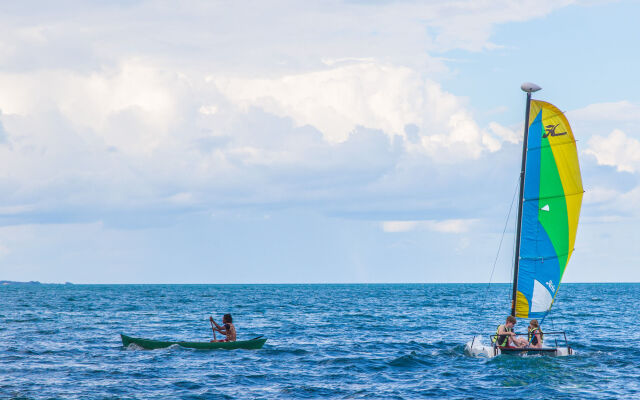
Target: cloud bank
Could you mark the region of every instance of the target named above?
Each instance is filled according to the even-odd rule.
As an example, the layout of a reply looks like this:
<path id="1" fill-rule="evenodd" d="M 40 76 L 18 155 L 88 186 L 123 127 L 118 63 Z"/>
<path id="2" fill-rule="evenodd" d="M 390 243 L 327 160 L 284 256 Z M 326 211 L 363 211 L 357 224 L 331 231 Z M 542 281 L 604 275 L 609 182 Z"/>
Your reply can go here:
<path id="1" fill-rule="evenodd" d="M 98 4 L 90 6 L 69 2 L 79 13 L 74 19 L 54 8 L 14 6 L 4 14 L 0 103 L 0 185 L 6 194 L 1 203 L 6 215 L 61 212 L 94 208 L 100 210 L 221 208 L 240 205 L 320 203 L 344 204 L 346 210 L 366 195 L 397 197 L 412 194 L 411 171 L 436 169 L 435 165 L 465 163 L 501 150 L 503 143 L 517 143 L 517 134 L 496 121 L 480 126 L 466 99 L 445 91 L 436 79 L 449 71 L 445 63 L 428 53 L 456 49 L 477 51 L 495 46 L 488 41 L 494 24 L 522 20 L 522 9 L 536 10 L 527 18 L 545 14 L 562 5 L 506 2 L 482 6 L 482 18 L 476 18 L 480 9 L 474 2 L 421 4 L 412 2 L 372 6 L 350 3 L 306 5 L 285 1 L 275 5 L 249 7 L 202 2 L 179 6 L 155 2 L 138 2 L 124 5 Z M 282 9 L 287 9 L 289 23 L 279 23 Z M 403 187 L 391 182 L 393 177 L 406 183 Z"/>

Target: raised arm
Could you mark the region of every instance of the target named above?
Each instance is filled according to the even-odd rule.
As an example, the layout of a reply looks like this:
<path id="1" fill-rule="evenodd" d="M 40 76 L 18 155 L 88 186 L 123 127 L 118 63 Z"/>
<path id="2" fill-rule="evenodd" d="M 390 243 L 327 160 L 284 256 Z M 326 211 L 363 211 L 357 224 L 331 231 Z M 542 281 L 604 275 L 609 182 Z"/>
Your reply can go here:
<path id="1" fill-rule="evenodd" d="M 221 329 L 220 325 L 218 325 L 212 317 L 211 315 L 210 317 L 210 321 L 215 325 L 216 329 L 216 330 L 220 330 Z"/>

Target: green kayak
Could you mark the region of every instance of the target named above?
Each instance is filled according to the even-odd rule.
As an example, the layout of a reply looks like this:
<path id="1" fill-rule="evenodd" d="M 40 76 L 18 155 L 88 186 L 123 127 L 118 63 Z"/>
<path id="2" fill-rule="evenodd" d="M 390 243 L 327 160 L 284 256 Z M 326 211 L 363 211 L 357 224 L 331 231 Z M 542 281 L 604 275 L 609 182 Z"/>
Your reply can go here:
<path id="1" fill-rule="evenodd" d="M 121 336 L 124 347 L 126 347 L 133 343 L 145 349 L 155 349 L 166 348 L 173 345 L 178 345 L 186 348 L 203 349 L 258 349 L 262 348 L 267 339 L 261 337 L 249 340 L 230 342 L 193 342 L 171 341 L 161 341 L 137 338 L 131 337 L 121 334 Z"/>

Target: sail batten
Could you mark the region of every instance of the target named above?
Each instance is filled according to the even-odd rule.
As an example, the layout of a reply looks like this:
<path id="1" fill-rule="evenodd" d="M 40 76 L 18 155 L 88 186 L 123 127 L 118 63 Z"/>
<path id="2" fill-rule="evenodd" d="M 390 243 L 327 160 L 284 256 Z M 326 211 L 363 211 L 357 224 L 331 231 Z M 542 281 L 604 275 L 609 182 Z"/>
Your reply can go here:
<path id="1" fill-rule="evenodd" d="M 544 260 L 556 258 L 566 256 L 570 256 L 573 252 L 573 250 L 569 252 L 562 254 L 556 254 L 554 253 L 553 255 L 534 257 L 521 257 L 521 259 L 536 260 Z"/>
<path id="2" fill-rule="evenodd" d="M 547 314 L 552 305 L 565 270 L 574 248 L 576 234 L 583 192 L 575 139 L 565 115 L 552 104 L 532 99 L 528 118 L 529 122 L 526 149 L 526 159 L 523 201 L 521 219 L 521 230 L 519 255 L 517 263 L 517 291 L 515 309 L 516 316 L 524 318 L 540 318 Z"/>
<path id="3" fill-rule="evenodd" d="M 533 148 L 527 149 L 530 150 L 537 150 L 539 149 L 553 147 L 565 145 L 569 145 L 577 143 L 577 141 L 573 140 L 575 141 L 569 141 L 561 143 L 554 144 L 553 146 L 549 145 Z"/>
<path id="4" fill-rule="evenodd" d="M 537 201 L 547 199 L 551 199 L 558 198 L 562 197 L 563 198 L 571 196 L 575 196 L 580 195 L 581 197 L 584 193 L 584 190 L 580 192 L 565 194 L 559 194 L 551 196 L 540 197 L 530 198 L 526 198 L 523 200 L 524 202 L 531 201 Z"/>

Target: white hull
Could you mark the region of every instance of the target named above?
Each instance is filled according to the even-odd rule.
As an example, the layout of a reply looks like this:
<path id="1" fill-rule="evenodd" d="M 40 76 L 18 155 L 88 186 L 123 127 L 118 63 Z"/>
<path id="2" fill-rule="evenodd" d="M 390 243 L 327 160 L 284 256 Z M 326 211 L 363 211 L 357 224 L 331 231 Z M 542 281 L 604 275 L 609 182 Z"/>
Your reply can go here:
<path id="1" fill-rule="evenodd" d="M 474 357 L 489 358 L 495 357 L 497 355 L 495 350 L 493 346 L 484 344 L 479 336 L 476 336 L 470 341 L 465 344 L 465 348 L 464 350 L 466 355 Z"/>
<path id="2" fill-rule="evenodd" d="M 495 347 L 492 345 L 482 341 L 481 337 L 477 336 L 465 344 L 464 350 L 466 355 L 474 357 L 485 358 L 492 358 L 503 353 L 500 348 Z M 545 354 L 557 356 L 564 356 L 573 355 L 574 351 L 569 347 L 559 347 L 555 348 L 547 347 L 543 347 L 539 350 L 535 349 L 531 351 L 537 354 Z M 507 352 L 510 354 L 519 355 L 523 355 L 527 354 L 527 350 L 523 349 L 524 350 L 513 351 Z"/>

